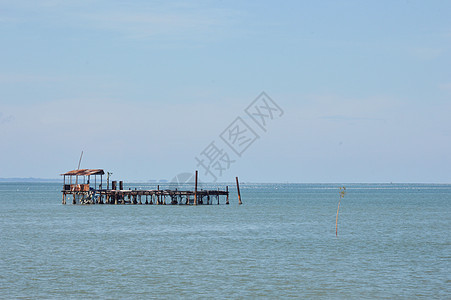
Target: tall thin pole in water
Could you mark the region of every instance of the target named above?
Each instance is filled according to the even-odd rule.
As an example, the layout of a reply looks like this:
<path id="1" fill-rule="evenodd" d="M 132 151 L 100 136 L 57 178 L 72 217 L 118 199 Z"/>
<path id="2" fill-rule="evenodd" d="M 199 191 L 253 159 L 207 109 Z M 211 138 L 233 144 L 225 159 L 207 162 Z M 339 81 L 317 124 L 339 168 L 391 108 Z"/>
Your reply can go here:
<path id="1" fill-rule="evenodd" d="M 238 196 L 239 204 L 241 205 L 242 203 L 240 193 L 239 182 L 238 177 L 236 177 L 236 181 L 237 187 Z"/>
<path id="2" fill-rule="evenodd" d="M 198 172 L 196 169 L 195 174 L 195 183 L 194 198 L 194 205 L 197 205 L 197 194 L 198 178 Z"/>
<path id="3" fill-rule="evenodd" d="M 344 187 L 340 187 L 340 189 L 339 196 L 340 196 L 337 210 L 336 221 L 336 236 L 338 236 L 338 216 L 340 205 L 341 200 L 344 196 L 346 193 L 346 188 Z"/>
<path id="4" fill-rule="evenodd" d="M 229 202 L 229 197 L 228 186 L 226 186 L 226 203 L 228 206 Z"/>

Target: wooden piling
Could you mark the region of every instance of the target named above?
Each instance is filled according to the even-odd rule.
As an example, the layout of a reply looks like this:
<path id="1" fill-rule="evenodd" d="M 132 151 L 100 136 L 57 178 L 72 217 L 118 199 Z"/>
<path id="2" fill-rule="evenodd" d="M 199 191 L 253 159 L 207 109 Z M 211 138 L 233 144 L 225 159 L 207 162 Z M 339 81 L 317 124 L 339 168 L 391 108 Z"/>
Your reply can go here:
<path id="1" fill-rule="evenodd" d="M 242 203 L 240 194 L 239 181 L 237 176 L 236 179 L 237 189 L 238 195 L 239 205 L 243 204 Z"/>
<path id="2" fill-rule="evenodd" d="M 160 200 L 159 189 L 159 185 L 157 185 L 157 189 L 158 193 L 157 192 L 155 204 L 158 205 L 160 204 Z"/>
<path id="3" fill-rule="evenodd" d="M 229 199 L 228 186 L 226 186 L 226 205 L 229 205 Z"/>
<path id="4" fill-rule="evenodd" d="M 195 174 L 195 184 L 194 199 L 194 205 L 197 205 L 197 193 L 198 177 L 198 172 L 196 169 Z"/>

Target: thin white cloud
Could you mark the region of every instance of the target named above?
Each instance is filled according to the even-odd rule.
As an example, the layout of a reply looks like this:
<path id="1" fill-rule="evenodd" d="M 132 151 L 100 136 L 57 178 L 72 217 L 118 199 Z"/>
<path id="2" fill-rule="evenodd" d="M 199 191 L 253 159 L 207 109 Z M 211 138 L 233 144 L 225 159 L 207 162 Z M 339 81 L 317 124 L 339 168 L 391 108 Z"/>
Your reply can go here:
<path id="1" fill-rule="evenodd" d="M 329 120 L 338 121 L 379 121 L 384 120 L 384 118 L 366 117 L 360 117 L 345 115 L 327 115 L 319 117 L 319 119 Z"/>
<path id="2" fill-rule="evenodd" d="M 402 100 L 387 96 L 354 98 L 347 98 L 342 96 L 328 95 L 312 95 L 307 97 L 309 98 L 308 104 L 304 109 L 309 111 L 308 115 L 313 116 L 317 119 L 335 121 L 383 121 L 390 117 L 390 113 L 403 105 Z"/>
<path id="3" fill-rule="evenodd" d="M 0 23 L 17 23 L 19 20 L 17 18 L 8 16 L 0 15 Z"/>
<path id="4" fill-rule="evenodd" d="M 27 74 L 12 74 L 2 73 L 4 74 L 0 74 L 0 83 L 6 84 L 23 83 L 34 83 L 53 82 L 57 82 L 62 80 L 61 78 L 57 77 L 39 75 Z"/>
<path id="5" fill-rule="evenodd" d="M 109 31 L 117 33 L 128 38 L 144 39 L 157 36 L 168 38 L 205 38 L 206 35 L 211 36 L 219 35 L 226 32 L 241 16 L 239 12 L 225 8 L 218 8 L 213 5 L 170 2 L 144 2 L 122 3 L 99 0 L 90 0 L 71 2 L 56 0 L 48 0 L 46 1 L 21 1 L 17 3 L 7 3 L 2 5 L 7 14 L 0 13 L 0 22 L 17 22 L 43 24 L 47 26 L 67 26 L 75 28 L 83 28 L 91 30 Z"/>
<path id="6" fill-rule="evenodd" d="M 439 57 L 443 54 L 445 53 L 445 49 L 436 47 L 422 47 L 420 48 L 416 48 L 412 50 L 412 54 L 417 58 L 424 60 L 430 60 L 435 59 Z"/>
<path id="7" fill-rule="evenodd" d="M 444 83 L 439 85 L 439 88 L 442 90 L 446 91 L 451 92 L 451 82 L 447 82 L 449 83 Z"/>
<path id="8" fill-rule="evenodd" d="M 203 31 L 212 26 L 217 25 L 217 21 L 208 17 L 198 16 L 191 14 L 166 13 L 162 14 L 148 13 L 125 13 L 113 12 L 106 14 L 100 13 L 83 15 L 86 20 L 90 21 L 90 25 L 103 29 L 115 31 L 122 33 L 130 37 L 148 37 L 160 35 L 177 35 L 185 33 Z"/>
<path id="9" fill-rule="evenodd" d="M 232 25 L 236 18 L 236 14 L 229 10 L 225 10 L 209 8 L 183 8 L 174 9 L 170 7 L 159 7 L 140 10 L 117 11 L 117 10 L 90 12 L 81 14 L 80 17 L 86 21 L 86 25 L 90 27 L 119 33 L 129 38 L 149 38 L 153 37 L 176 38 L 194 38 L 198 37 L 202 38 L 213 33 L 220 33 L 222 29 Z"/>
<path id="10" fill-rule="evenodd" d="M 440 35 L 446 38 L 451 38 L 451 29 L 447 29 L 449 30 L 445 30 L 444 33 L 443 33 Z"/>

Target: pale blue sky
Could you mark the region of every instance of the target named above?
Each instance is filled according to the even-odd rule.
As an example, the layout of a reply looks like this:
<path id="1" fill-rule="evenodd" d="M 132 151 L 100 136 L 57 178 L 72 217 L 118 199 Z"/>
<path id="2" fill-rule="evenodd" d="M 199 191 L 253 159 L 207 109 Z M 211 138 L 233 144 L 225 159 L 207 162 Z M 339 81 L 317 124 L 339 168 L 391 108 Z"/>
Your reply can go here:
<path id="1" fill-rule="evenodd" d="M 0 1 L 0 177 L 34 177 L 55 178 L 62 172 L 76 168 L 81 150 L 85 152 L 82 164 L 83 168 L 102 168 L 114 172 L 115 178 L 127 180 L 168 179 L 179 173 L 198 169 L 195 158 L 213 141 L 228 151 L 219 136 L 238 115 L 251 124 L 243 110 L 264 90 L 284 111 L 284 115 L 269 124 L 267 132 L 256 132 L 261 136 L 230 167 L 221 177 L 220 181 L 232 181 L 235 175 L 248 182 L 451 182 L 451 1 L 201 1 L 185 2 L 149 1 L 58 1 Z"/>

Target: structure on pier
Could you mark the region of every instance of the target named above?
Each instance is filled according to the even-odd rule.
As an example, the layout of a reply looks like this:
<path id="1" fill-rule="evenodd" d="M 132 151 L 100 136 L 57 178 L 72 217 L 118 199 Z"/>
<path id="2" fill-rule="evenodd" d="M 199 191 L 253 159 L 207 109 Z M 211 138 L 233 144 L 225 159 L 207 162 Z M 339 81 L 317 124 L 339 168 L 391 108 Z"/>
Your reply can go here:
<path id="1" fill-rule="evenodd" d="M 160 190 L 158 185 L 157 189 L 149 190 L 138 190 L 124 189 L 123 181 L 119 181 L 119 189 L 116 181 L 111 181 L 111 189 L 109 186 L 109 175 L 112 173 L 106 173 L 101 169 L 78 169 L 61 174 L 63 177 L 62 203 L 66 205 L 66 199 L 72 197 L 72 204 L 150 204 L 163 205 L 167 204 L 178 205 L 190 205 L 213 204 L 213 200 L 216 198 L 218 204 L 220 204 L 220 196 L 225 196 L 226 200 L 225 204 L 229 204 L 229 195 L 228 186 L 223 190 L 197 190 L 197 180 L 198 172 L 195 173 L 195 183 L 194 190 L 176 190 L 166 189 Z M 106 187 L 102 177 L 107 174 Z M 241 203 L 241 197 L 239 202 Z"/>

